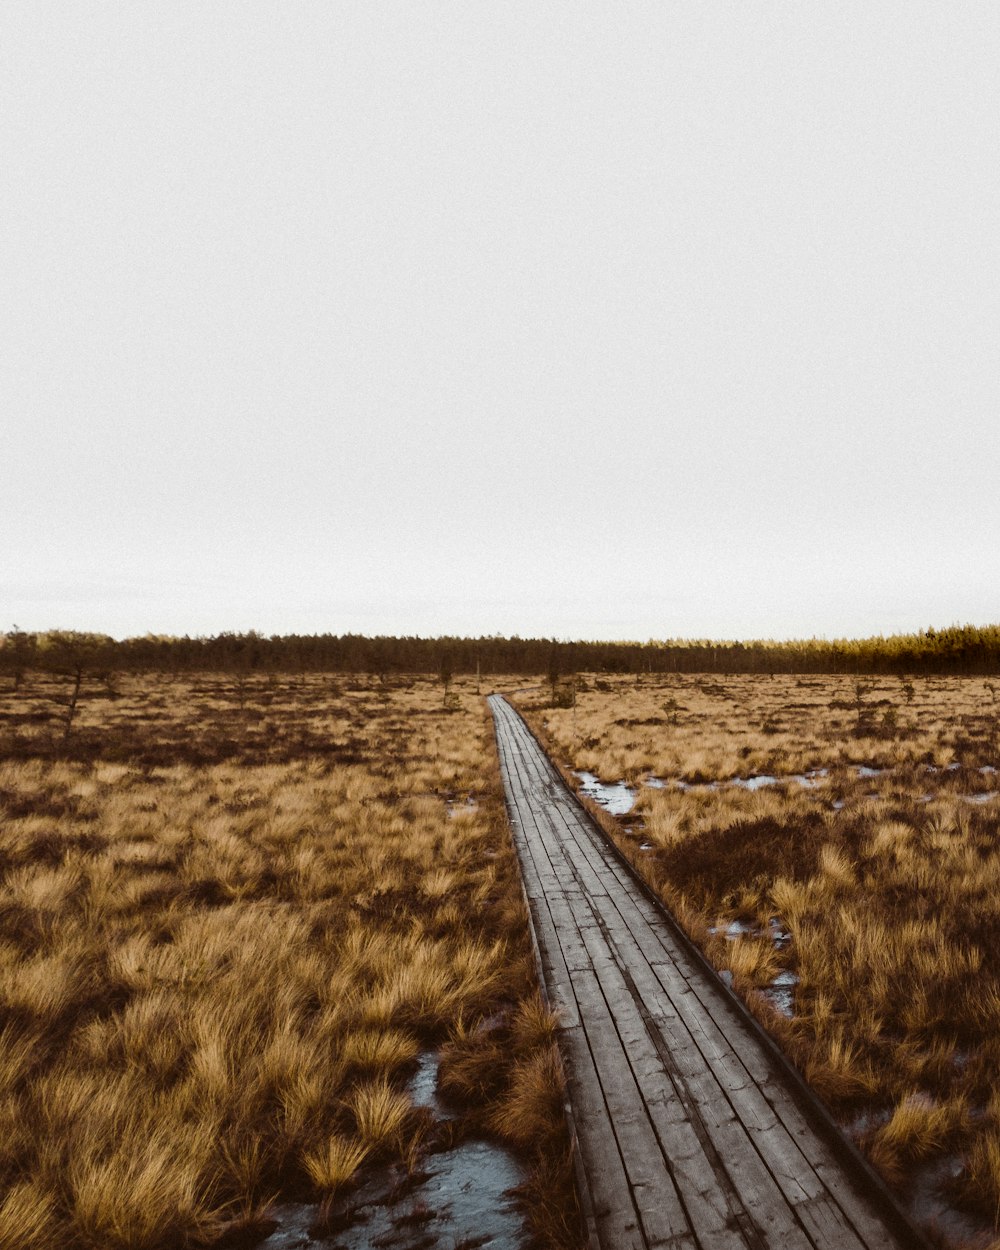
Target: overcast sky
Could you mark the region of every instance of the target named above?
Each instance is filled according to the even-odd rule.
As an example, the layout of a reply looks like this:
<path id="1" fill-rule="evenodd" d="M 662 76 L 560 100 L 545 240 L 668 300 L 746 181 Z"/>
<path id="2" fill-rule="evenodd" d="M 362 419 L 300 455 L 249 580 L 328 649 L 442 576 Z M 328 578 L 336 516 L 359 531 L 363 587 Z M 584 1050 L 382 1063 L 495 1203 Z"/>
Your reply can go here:
<path id="1" fill-rule="evenodd" d="M 266 632 L 511 633 L 568 637 L 843 636 L 1000 619 L 1000 212 L 1000 5 L 974 2 L 587 3 L 276 0 L 6 0 L 0 11 L 0 627 L 206 633 L 255 627 Z"/>

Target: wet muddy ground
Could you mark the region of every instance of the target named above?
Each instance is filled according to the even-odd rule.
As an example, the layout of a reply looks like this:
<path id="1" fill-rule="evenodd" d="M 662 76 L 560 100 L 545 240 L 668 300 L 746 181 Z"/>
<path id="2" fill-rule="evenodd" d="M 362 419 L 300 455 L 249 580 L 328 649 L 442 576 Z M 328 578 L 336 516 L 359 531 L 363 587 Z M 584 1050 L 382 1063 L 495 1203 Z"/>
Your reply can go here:
<path id="1" fill-rule="evenodd" d="M 290 1203 L 275 1207 L 271 1214 L 277 1226 L 258 1246 L 258 1250 L 473 1250 L 520 1250 L 529 1240 L 525 1221 L 512 1192 L 527 1180 L 523 1167 L 509 1150 L 492 1141 L 474 1138 L 442 1152 L 427 1154 L 411 1174 L 400 1162 L 367 1170 L 360 1184 L 338 1198 L 324 1227 L 319 1227 L 320 1208 L 314 1203 Z M 417 1070 L 407 1086 L 414 1106 L 429 1108 L 439 1121 L 454 1118 L 437 1091 L 438 1061 L 436 1053 L 426 1052 L 419 1058 Z"/>
<path id="2" fill-rule="evenodd" d="M 316 1228 L 319 1208 L 312 1204 L 288 1204 L 273 1211 L 278 1228 L 259 1245 L 260 1250 L 383 1250 L 389 1246 L 397 1250 L 472 1250 L 481 1246 L 490 1250 L 519 1250 L 528 1240 L 522 1218 L 508 1192 L 525 1181 L 524 1173 L 510 1153 L 488 1141 L 469 1141 L 452 1150 L 428 1156 L 421 1171 L 409 1176 L 401 1163 L 380 1169 L 334 1206 L 327 1233 Z"/>
<path id="3" fill-rule="evenodd" d="M 787 949 L 791 942 L 791 936 L 778 917 L 771 917 L 767 929 L 739 919 L 732 920 L 722 928 L 709 926 L 708 935 L 714 936 L 721 932 L 727 941 L 735 941 L 742 937 L 769 939 L 777 952 Z M 795 1014 L 795 991 L 800 979 L 796 973 L 788 969 L 782 969 L 768 985 L 761 988 L 760 993 L 781 1014 L 791 1020 Z M 732 984 L 732 975 L 727 969 L 719 973 L 728 986 Z"/>

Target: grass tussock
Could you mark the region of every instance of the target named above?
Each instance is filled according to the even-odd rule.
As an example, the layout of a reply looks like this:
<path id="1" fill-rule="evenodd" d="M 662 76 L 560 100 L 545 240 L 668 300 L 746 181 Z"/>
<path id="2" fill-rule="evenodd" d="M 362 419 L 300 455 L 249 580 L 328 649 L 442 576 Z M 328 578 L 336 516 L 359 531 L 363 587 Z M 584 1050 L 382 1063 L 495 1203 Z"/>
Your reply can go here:
<path id="1" fill-rule="evenodd" d="M 891 1118 L 868 1139 L 868 1153 L 883 1175 L 897 1183 L 905 1179 L 910 1165 L 924 1160 L 954 1144 L 969 1127 L 969 1110 L 961 1100 L 938 1102 L 924 1091 L 916 1091 L 904 1096 L 894 1109 Z"/>
<path id="2" fill-rule="evenodd" d="M 333 1134 L 317 1147 L 307 1152 L 303 1158 L 309 1176 L 316 1188 L 326 1194 L 332 1194 L 353 1180 L 370 1153 L 370 1147 L 367 1142 Z"/>
<path id="3" fill-rule="evenodd" d="M 536 1148 L 539 1142 L 551 1139 L 554 1125 L 559 1123 L 565 1099 L 564 1077 L 558 1050 L 554 1042 L 516 1063 L 510 1077 L 506 1094 L 490 1117 L 490 1125 L 503 1139 L 523 1149 Z"/>
<path id="4" fill-rule="evenodd" d="M 400 1137 L 411 1110 L 410 1100 L 406 1093 L 394 1088 L 385 1077 L 377 1080 L 366 1082 L 355 1087 L 348 1101 L 359 1140 L 371 1150 L 376 1150 Z"/>
<path id="5" fill-rule="evenodd" d="M 977 1136 L 969 1157 L 964 1186 L 967 1198 L 992 1219 L 996 1225 L 1000 1227 L 1000 1125 L 994 1122 Z"/>
<path id="6" fill-rule="evenodd" d="M 442 1052 L 441 1089 L 448 1096 L 475 1109 L 477 1127 L 500 1138 L 520 1151 L 533 1151 L 549 1167 L 554 1159 L 566 1156 L 566 1144 L 559 1131 L 566 1099 L 565 1078 L 557 1042 L 558 1018 L 536 994 L 522 1001 L 515 1010 L 469 1025 L 459 1020 Z M 504 1054 L 518 1056 L 513 1064 L 503 1064 Z"/>
<path id="7" fill-rule="evenodd" d="M 622 819 L 587 805 L 718 968 L 730 971 L 735 986 L 822 1097 L 847 1122 L 858 1122 L 858 1140 L 889 1181 L 905 1186 L 917 1165 L 957 1159 L 961 1170 L 953 1192 L 994 1221 L 1000 1214 L 1000 1118 L 982 1110 L 1000 1105 L 1000 777 L 1000 732 L 993 691 L 977 678 L 879 679 L 683 675 L 582 680 L 573 709 L 551 706 L 545 695 L 520 701 L 534 728 L 562 765 L 635 786 L 635 807 Z M 793 1019 L 783 1017 L 767 994 L 777 973 L 793 974 Z"/>
<path id="8" fill-rule="evenodd" d="M 566 1146 L 557 1072 L 538 1064 L 552 1040 L 540 1018 L 526 918 L 499 789 L 490 722 L 470 687 L 455 684 L 446 710 L 436 683 L 259 678 L 234 691 L 231 679 L 203 675 L 193 679 L 123 679 L 115 699 L 81 702 L 70 738 L 49 739 L 45 721 L 31 716 L 46 694 L 26 683 L 0 719 L 0 1247 L 155 1250 L 204 1245 L 258 1225 L 277 1194 L 330 1200 L 381 1159 L 415 1159 L 432 1131 L 426 1109 L 415 1112 L 404 1087 L 419 1054 L 498 1016 L 512 1021 L 507 1046 L 496 1051 L 489 1102 L 457 1107 L 462 1132 L 528 1103 L 533 1089 L 541 1117 L 546 1071 L 553 1089 L 545 1140 Z M 541 1244 L 561 1245 L 559 1227 L 573 1224 L 571 1187 L 546 1196 L 531 1182 L 529 1213 Z M 534 1175 L 549 1164 L 526 1138 L 520 1149 Z"/>

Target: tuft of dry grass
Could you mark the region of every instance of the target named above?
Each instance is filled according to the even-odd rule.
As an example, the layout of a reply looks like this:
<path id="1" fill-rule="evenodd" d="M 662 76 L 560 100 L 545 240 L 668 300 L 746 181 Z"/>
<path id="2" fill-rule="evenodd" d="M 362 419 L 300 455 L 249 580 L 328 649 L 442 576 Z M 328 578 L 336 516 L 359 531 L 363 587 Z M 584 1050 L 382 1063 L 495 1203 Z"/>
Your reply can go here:
<path id="1" fill-rule="evenodd" d="M 913 1091 L 902 1098 L 894 1109 L 891 1118 L 871 1136 L 866 1144 L 870 1158 L 888 1180 L 898 1183 L 906 1178 L 909 1165 L 943 1151 L 968 1130 L 970 1118 L 964 1100 L 939 1102 L 924 1091 Z"/>
<path id="2" fill-rule="evenodd" d="M 742 936 L 734 940 L 720 943 L 717 939 L 708 946 L 717 965 L 731 971 L 736 987 L 759 987 L 769 984 L 780 970 L 780 959 L 771 942 L 765 938 L 758 939 Z"/>
<path id="3" fill-rule="evenodd" d="M 33 1181 L 16 1182 L 7 1192 L 0 1203 L 0 1250 L 39 1250 L 58 1244 L 61 1232 L 53 1196 Z"/>
<path id="4" fill-rule="evenodd" d="M 416 1059 L 420 1049 L 419 1041 L 411 1035 L 396 1029 L 377 1030 L 369 1029 L 357 1029 L 346 1034 L 340 1047 L 339 1058 L 345 1067 L 363 1073 L 380 1072 L 390 1074 L 407 1067 Z"/>
<path id="5" fill-rule="evenodd" d="M 516 1063 L 510 1078 L 507 1093 L 489 1119 L 490 1127 L 505 1140 L 523 1149 L 537 1149 L 540 1143 L 552 1142 L 553 1126 L 559 1123 L 565 1099 L 565 1086 L 561 1060 L 556 1045 L 552 1043 Z"/>
<path id="6" fill-rule="evenodd" d="M 833 1106 L 850 1105 L 859 1099 L 870 1099 L 877 1087 L 875 1074 L 865 1060 L 863 1051 L 854 1041 L 844 1036 L 842 1032 L 829 1031 L 824 1034 L 824 1044 L 811 1047 L 804 1068 L 806 1078 L 820 1096 Z"/>
<path id="7" fill-rule="evenodd" d="M 408 1094 L 392 1087 L 386 1077 L 356 1085 L 348 1101 L 360 1140 L 369 1151 L 375 1151 L 391 1144 L 398 1144 L 412 1108 Z"/>
<path id="8" fill-rule="evenodd" d="M 992 1218 L 996 1226 L 1000 1226 L 1000 1127 L 994 1122 L 976 1137 L 967 1165 L 964 1188 L 969 1199 Z"/>
<path id="9" fill-rule="evenodd" d="M 340 1134 L 332 1134 L 318 1147 L 305 1153 L 302 1159 L 307 1171 L 316 1188 L 326 1193 L 333 1193 L 351 1182 L 371 1152 L 371 1144 L 367 1141 L 350 1139 Z"/>

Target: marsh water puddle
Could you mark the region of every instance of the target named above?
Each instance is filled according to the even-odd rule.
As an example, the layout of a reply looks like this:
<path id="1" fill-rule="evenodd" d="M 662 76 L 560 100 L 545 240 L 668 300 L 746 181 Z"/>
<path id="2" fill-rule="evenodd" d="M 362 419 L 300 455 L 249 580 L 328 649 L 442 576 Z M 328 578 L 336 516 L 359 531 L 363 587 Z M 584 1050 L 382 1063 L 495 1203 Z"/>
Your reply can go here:
<path id="1" fill-rule="evenodd" d="M 446 799 L 446 805 L 448 817 L 452 819 L 459 817 L 462 813 L 469 813 L 478 810 L 478 804 L 476 800 L 471 794 L 462 799 Z"/>
<path id="2" fill-rule="evenodd" d="M 735 919 L 727 922 L 725 926 L 719 925 L 709 926 L 707 931 L 710 936 L 716 936 L 721 932 L 727 940 L 734 941 L 741 937 L 748 936 L 763 936 L 763 930 L 757 925 L 751 922 L 739 919 Z"/>
<path id="3" fill-rule="evenodd" d="M 723 780 L 707 782 L 689 781 L 679 778 L 667 780 L 652 776 L 644 779 L 642 783 L 646 787 L 658 789 L 674 789 L 684 792 L 716 791 L 722 789 L 733 787 L 752 792 L 780 785 L 795 784 L 808 788 L 816 788 L 829 774 L 829 768 L 819 768 L 802 773 L 790 774 L 755 774 L 745 777 L 736 776 Z M 858 775 L 872 775 L 861 773 L 860 768 Z"/>
<path id="4" fill-rule="evenodd" d="M 819 787 L 830 775 L 830 769 L 820 768 L 801 773 L 778 775 L 764 774 L 707 782 L 690 782 L 680 778 L 670 779 L 648 776 L 636 785 L 624 781 L 604 782 L 593 773 L 586 771 L 573 772 L 580 784 L 580 792 L 597 803 L 613 816 L 626 816 L 633 808 L 640 788 L 674 790 L 685 793 L 714 792 L 733 787 L 752 792 L 777 786 L 797 785 L 810 790 Z M 955 796 L 961 801 L 977 805 L 987 804 L 1000 795 L 1000 790 L 985 790 Z M 865 765 L 852 765 L 848 768 L 860 779 L 870 779 L 882 776 L 891 770 Z M 942 769 L 925 764 L 924 771 L 932 773 L 959 771 L 960 765 L 949 765 Z M 997 769 L 988 765 L 975 770 L 983 775 L 996 775 Z M 837 799 L 830 804 L 834 811 L 843 810 L 847 800 Z M 929 802 L 933 795 L 919 797 L 918 802 Z M 867 793 L 866 798 L 879 798 L 878 791 Z"/>
<path id="5" fill-rule="evenodd" d="M 688 782 L 682 779 L 666 780 L 652 776 L 642 779 L 641 787 L 664 790 L 673 789 L 683 792 L 710 792 L 733 786 L 752 792 L 760 789 L 783 784 L 796 783 L 806 787 L 815 787 L 827 774 L 827 770 L 817 770 L 809 773 L 784 776 L 760 775 L 743 778 L 739 777 L 713 782 Z M 581 793 L 594 800 L 612 815 L 619 816 L 627 814 L 634 805 L 639 788 L 624 781 L 609 783 L 603 782 L 595 775 L 586 771 L 578 771 L 573 774 L 579 779 Z"/>
<path id="6" fill-rule="evenodd" d="M 581 793 L 594 800 L 612 815 L 625 815 L 631 810 L 635 800 L 635 789 L 623 781 L 615 783 L 604 783 L 592 773 L 581 771 L 574 774 L 579 780 Z"/>
<path id="7" fill-rule="evenodd" d="M 761 990 L 762 995 L 769 1001 L 779 1013 L 790 1019 L 794 1018 L 795 1013 L 794 1009 L 795 989 L 800 979 L 797 974 L 789 970 L 782 970 L 769 985 Z"/>
<path id="8" fill-rule="evenodd" d="M 421 1250 L 436 1244 L 506 1250 L 519 1250 L 527 1243 L 527 1229 L 508 1192 L 525 1181 L 524 1171 L 509 1153 L 486 1141 L 470 1141 L 452 1150 L 427 1158 L 424 1171 L 409 1185 L 403 1165 L 381 1169 L 334 1208 L 335 1233 L 313 1233 L 318 1208 L 311 1204 L 288 1204 L 274 1211 L 279 1228 L 259 1245 L 259 1250 L 385 1250 Z"/>
<path id="9" fill-rule="evenodd" d="M 989 791 L 983 791 L 966 794 L 958 794 L 953 796 L 959 801 L 978 806 L 985 805 L 1000 795 L 1000 791 L 993 790 Z M 927 793 L 917 797 L 916 802 L 923 804 L 929 803 L 942 796 Z"/>
<path id="10" fill-rule="evenodd" d="M 791 934 L 777 917 L 771 917 L 766 929 L 754 922 L 738 919 L 731 920 L 722 925 L 711 926 L 706 930 L 711 937 L 721 933 L 730 943 L 743 938 L 768 938 L 776 950 L 783 950 L 791 944 Z M 789 1019 L 794 1018 L 795 989 L 801 979 L 795 972 L 785 969 L 778 973 L 770 983 L 760 989 L 760 993 L 776 1010 Z M 726 985 L 732 987 L 732 972 L 726 968 L 719 975 Z"/>
<path id="11" fill-rule="evenodd" d="M 438 1076 L 440 1064 L 438 1056 L 435 1051 L 424 1051 L 417 1058 L 417 1070 L 407 1084 L 407 1091 L 414 1106 L 429 1108 L 438 1120 L 451 1120 L 457 1117 L 440 1096 L 438 1089 Z"/>
<path id="12" fill-rule="evenodd" d="M 987 1250 L 995 1245 L 995 1231 L 991 1224 L 952 1205 L 946 1197 L 947 1187 L 961 1177 L 964 1171 L 962 1160 L 953 1154 L 940 1159 L 916 1166 L 908 1179 L 905 1203 L 914 1222 L 944 1238 L 946 1243 L 961 1247 L 965 1250 Z"/>
<path id="13" fill-rule="evenodd" d="M 273 1216 L 278 1226 L 256 1250 L 424 1250 L 433 1246 L 491 1250 L 520 1250 L 528 1242 L 528 1229 L 510 1193 L 527 1180 L 525 1169 L 510 1151 L 489 1140 L 469 1140 L 450 1150 L 425 1156 L 419 1172 L 411 1176 L 402 1164 L 396 1163 L 370 1171 L 362 1182 L 335 1204 L 329 1232 L 314 1230 L 319 1210 L 315 1204 L 291 1203 L 274 1208 Z M 438 1059 L 432 1051 L 421 1054 L 417 1070 L 407 1087 L 415 1106 L 429 1107 L 440 1120 L 454 1118 L 439 1096 L 437 1087 Z"/>
<path id="14" fill-rule="evenodd" d="M 770 918 L 766 929 L 756 922 L 737 918 L 726 922 L 724 926 L 720 924 L 708 927 L 707 932 L 711 937 L 721 933 L 729 941 L 735 941 L 741 937 L 768 938 L 777 950 L 783 949 L 791 943 L 791 934 L 777 916 Z"/>

